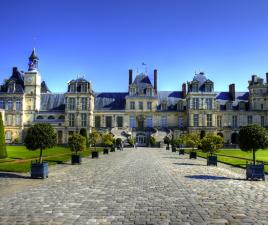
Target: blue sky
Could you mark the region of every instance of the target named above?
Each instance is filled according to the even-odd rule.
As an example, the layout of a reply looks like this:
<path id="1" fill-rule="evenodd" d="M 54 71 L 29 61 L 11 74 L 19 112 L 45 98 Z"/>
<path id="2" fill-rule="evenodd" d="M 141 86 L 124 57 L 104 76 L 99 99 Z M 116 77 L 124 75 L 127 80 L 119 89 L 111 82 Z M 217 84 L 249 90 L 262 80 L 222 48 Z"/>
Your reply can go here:
<path id="1" fill-rule="evenodd" d="M 191 80 L 195 72 L 204 71 L 209 78 L 215 82 L 215 89 L 222 91 L 227 90 L 230 83 L 236 83 L 236 90 L 246 91 L 251 74 L 257 74 L 264 78 L 268 68 L 268 0 L 262 0 L 131 0 L 47 0 L 43 1 L 31 0 L 0 0 L 0 75 L 1 81 L 10 75 L 13 66 L 17 66 L 21 70 L 27 70 L 27 61 L 33 47 L 36 47 L 40 60 L 39 67 L 42 77 L 53 92 L 65 92 L 67 82 L 78 75 L 83 75 L 92 82 L 95 91 L 126 91 L 128 82 L 128 68 L 142 70 L 141 62 L 146 62 L 151 78 L 154 68 L 158 68 L 158 86 L 160 90 L 180 90 L 183 82 Z"/>

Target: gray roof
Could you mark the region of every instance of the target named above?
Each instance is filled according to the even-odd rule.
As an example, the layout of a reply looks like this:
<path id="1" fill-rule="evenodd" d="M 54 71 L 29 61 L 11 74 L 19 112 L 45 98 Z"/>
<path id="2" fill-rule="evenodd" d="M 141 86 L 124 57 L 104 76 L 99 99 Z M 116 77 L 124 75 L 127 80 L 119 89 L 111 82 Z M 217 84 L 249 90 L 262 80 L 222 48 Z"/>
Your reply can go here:
<path id="1" fill-rule="evenodd" d="M 101 92 L 103 93 L 95 93 L 95 110 L 124 110 L 125 108 L 125 97 L 129 94 L 126 92 L 115 92 L 111 93 L 105 92 Z"/>
<path id="2" fill-rule="evenodd" d="M 57 94 L 53 93 L 41 93 L 41 111 L 63 111 L 65 108 L 64 98 L 64 94 L 62 93 Z"/>
<path id="3" fill-rule="evenodd" d="M 149 86 L 147 85 L 152 86 L 150 79 L 148 76 L 142 73 L 138 75 L 135 78 L 134 82 L 131 84 L 135 84 L 136 85 L 138 94 L 145 94 L 146 92 L 146 87 Z"/>
<path id="4" fill-rule="evenodd" d="M 230 92 L 216 92 L 216 100 L 220 102 L 220 106 L 221 110 L 225 110 L 226 108 L 226 103 L 228 102 L 232 102 L 232 107 L 234 110 L 238 109 L 238 106 L 239 102 L 245 102 L 247 103 L 249 99 L 249 92 L 235 92 L 235 100 L 233 101 L 231 101 L 231 97 L 229 93 Z"/>
<path id="5" fill-rule="evenodd" d="M 169 111 L 173 111 L 177 110 L 177 105 L 178 101 L 182 99 L 182 92 L 180 91 L 158 91 L 158 102 L 159 104 L 157 108 L 159 111 L 161 108 L 161 103 L 165 101 L 167 104 L 167 110 Z"/>

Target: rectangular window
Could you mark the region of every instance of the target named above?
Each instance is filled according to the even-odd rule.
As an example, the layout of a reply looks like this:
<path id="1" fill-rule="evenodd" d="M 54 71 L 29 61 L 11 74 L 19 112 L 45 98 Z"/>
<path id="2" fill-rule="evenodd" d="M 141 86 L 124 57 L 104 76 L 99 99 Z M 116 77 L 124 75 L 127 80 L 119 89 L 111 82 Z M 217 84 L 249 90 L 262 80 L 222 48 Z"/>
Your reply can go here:
<path id="1" fill-rule="evenodd" d="M 167 127 L 167 117 L 166 116 L 162 116 L 161 118 L 160 127 L 165 128 Z"/>
<path id="2" fill-rule="evenodd" d="M 20 115 L 16 115 L 16 126 L 22 125 L 21 124 L 21 116 Z"/>
<path id="3" fill-rule="evenodd" d="M 75 114 L 73 113 L 69 113 L 68 117 L 69 121 L 69 127 L 74 127 L 75 125 Z"/>
<path id="4" fill-rule="evenodd" d="M 207 114 L 207 127 L 212 127 L 212 114 Z"/>
<path id="5" fill-rule="evenodd" d="M 199 109 L 199 99 L 197 98 L 193 98 L 193 109 Z"/>
<path id="6" fill-rule="evenodd" d="M 143 102 L 139 102 L 139 110 L 143 110 Z"/>
<path id="7" fill-rule="evenodd" d="M 183 118 L 184 117 L 180 116 L 178 118 L 178 124 L 179 128 L 182 128 L 183 126 Z"/>
<path id="8" fill-rule="evenodd" d="M 210 98 L 206 98 L 206 107 L 208 110 L 212 110 L 212 99 Z"/>
<path id="9" fill-rule="evenodd" d="M 87 86 L 88 85 L 85 84 L 81 85 L 81 91 L 82 93 L 86 93 L 87 91 Z"/>
<path id="10" fill-rule="evenodd" d="M 148 110 L 152 110 L 152 102 L 147 102 L 147 108 Z"/>
<path id="11" fill-rule="evenodd" d="M 167 110 L 167 103 L 162 103 L 161 106 L 162 110 L 165 111 Z"/>
<path id="12" fill-rule="evenodd" d="M 218 114 L 217 119 L 217 127 L 220 127 L 221 129 L 222 125 L 222 116 L 219 116 Z"/>
<path id="13" fill-rule="evenodd" d="M 5 109 L 5 105 L 3 100 L 1 100 L 0 103 L 0 109 Z"/>
<path id="14" fill-rule="evenodd" d="M 248 123 L 249 125 L 253 123 L 253 119 L 252 115 L 249 115 L 248 118 Z"/>
<path id="15" fill-rule="evenodd" d="M 86 97 L 82 97 L 81 100 L 82 106 L 82 110 L 87 110 L 87 98 Z"/>
<path id="16" fill-rule="evenodd" d="M 76 90 L 75 91 L 76 88 L 74 84 L 70 85 L 70 92 L 75 92 Z"/>
<path id="17" fill-rule="evenodd" d="M 131 110 L 135 110 L 135 102 L 130 102 L 130 108 Z"/>
<path id="18" fill-rule="evenodd" d="M 95 116 L 95 126 L 96 128 L 100 128 L 101 126 L 101 117 L 99 116 Z"/>
<path id="19" fill-rule="evenodd" d="M 12 101 L 8 101 L 7 110 L 13 110 L 13 102 Z"/>
<path id="20" fill-rule="evenodd" d="M 6 124 L 7 126 L 11 126 L 12 124 L 12 115 L 7 115 L 6 118 Z"/>
<path id="21" fill-rule="evenodd" d="M 21 111 L 22 109 L 22 102 L 20 101 L 16 101 L 16 111 Z"/>
<path id="22" fill-rule="evenodd" d="M 81 126 L 83 127 L 87 127 L 87 114 L 85 113 L 81 113 Z"/>
<path id="23" fill-rule="evenodd" d="M 131 128 L 135 128 L 136 127 L 135 124 L 135 117 L 134 116 L 130 116 L 130 126 Z"/>
<path id="24" fill-rule="evenodd" d="M 232 126 L 233 128 L 237 128 L 238 126 L 237 120 L 237 116 L 232 116 Z"/>
<path id="25" fill-rule="evenodd" d="M 117 119 L 117 127 L 121 127 L 119 128 L 123 127 L 123 117 L 122 116 L 118 116 Z"/>
<path id="26" fill-rule="evenodd" d="M 111 128 L 112 126 L 112 116 L 107 116 L 105 117 L 106 123 L 106 127 Z"/>
<path id="27" fill-rule="evenodd" d="M 75 98 L 69 98 L 69 110 L 75 110 Z"/>
<path id="28" fill-rule="evenodd" d="M 193 116 L 193 120 L 194 124 L 193 122 L 194 127 L 198 127 L 199 125 L 199 115 L 198 114 L 194 114 Z"/>
<path id="29" fill-rule="evenodd" d="M 264 127 L 265 125 L 265 117 L 263 116 L 261 116 L 261 126 Z"/>
<path id="30" fill-rule="evenodd" d="M 153 121 L 151 116 L 147 116 L 149 117 L 146 117 L 146 127 L 151 128 L 153 127 Z"/>

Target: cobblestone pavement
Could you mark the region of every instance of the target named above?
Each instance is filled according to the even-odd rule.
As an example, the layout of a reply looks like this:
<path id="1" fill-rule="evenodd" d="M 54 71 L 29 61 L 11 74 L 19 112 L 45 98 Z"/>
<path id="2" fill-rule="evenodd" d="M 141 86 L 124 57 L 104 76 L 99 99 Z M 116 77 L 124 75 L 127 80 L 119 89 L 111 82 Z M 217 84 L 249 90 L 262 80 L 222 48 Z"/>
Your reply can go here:
<path id="1" fill-rule="evenodd" d="M 138 148 L 140 149 L 130 149 L 105 155 L 98 159 L 84 159 L 82 165 L 59 165 L 50 168 L 49 178 L 44 180 L 23 179 L 15 176 L 11 178 L 0 177 L 0 224 L 32 224 L 52 224 L 56 225 L 81 224 L 125 225 L 136 224 L 143 225 L 147 224 L 158 225 L 223 224 L 268 224 L 268 182 L 258 181 L 245 181 L 245 171 L 221 164 L 216 167 L 207 167 L 205 159 L 190 160 L 187 155 L 183 156 L 161 149 Z M 8 192 L 4 189 L 14 189 L 14 185 L 17 190 Z"/>

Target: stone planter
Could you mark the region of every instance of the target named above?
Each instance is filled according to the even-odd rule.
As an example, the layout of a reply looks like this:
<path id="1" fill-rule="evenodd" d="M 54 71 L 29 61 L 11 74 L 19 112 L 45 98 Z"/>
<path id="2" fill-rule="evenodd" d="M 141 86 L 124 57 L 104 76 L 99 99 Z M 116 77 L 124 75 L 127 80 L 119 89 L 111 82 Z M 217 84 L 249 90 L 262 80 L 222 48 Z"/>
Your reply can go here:
<path id="1" fill-rule="evenodd" d="M 210 155 L 209 157 L 208 155 L 207 162 L 207 166 L 214 165 L 212 166 L 217 166 L 217 156 L 215 155 Z"/>
<path id="2" fill-rule="evenodd" d="M 99 158 L 99 153 L 97 151 L 93 151 L 92 154 L 92 158 Z"/>
<path id="3" fill-rule="evenodd" d="M 109 154 L 109 149 L 108 148 L 104 148 L 103 150 L 103 154 Z"/>
<path id="4" fill-rule="evenodd" d="M 189 158 L 192 159 L 196 159 L 197 157 L 197 153 L 195 151 L 191 151 L 193 152 L 190 152 Z"/>
<path id="5" fill-rule="evenodd" d="M 179 151 L 179 155 L 184 155 L 184 149 L 180 149 Z"/>
<path id="6" fill-rule="evenodd" d="M 71 162 L 73 165 L 76 164 L 81 164 L 81 157 L 82 156 L 73 154 L 72 156 L 71 154 Z"/>
<path id="7" fill-rule="evenodd" d="M 115 147 L 111 147 L 110 153 L 111 152 L 115 152 Z"/>
<path id="8" fill-rule="evenodd" d="M 166 150 L 170 150 L 169 146 L 166 146 Z"/>
<path id="9" fill-rule="evenodd" d="M 262 179 L 264 182 L 265 178 L 264 169 L 264 165 L 262 164 L 252 165 L 254 164 L 247 164 L 246 167 L 246 177 L 247 181 L 249 179 L 253 180 L 258 179 Z"/>
<path id="10" fill-rule="evenodd" d="M 176 147 L 174 145 L 172 148 L 172 152 L 176 152 Z"/>
<path id="11" fill-rule="evenodd" d="M 31 178 L 41 178 L 43 179 L 48 177 L 48 162 L 44 162 L 40 163 L 34 162 L 36 163 L 31 163 Z"/>

